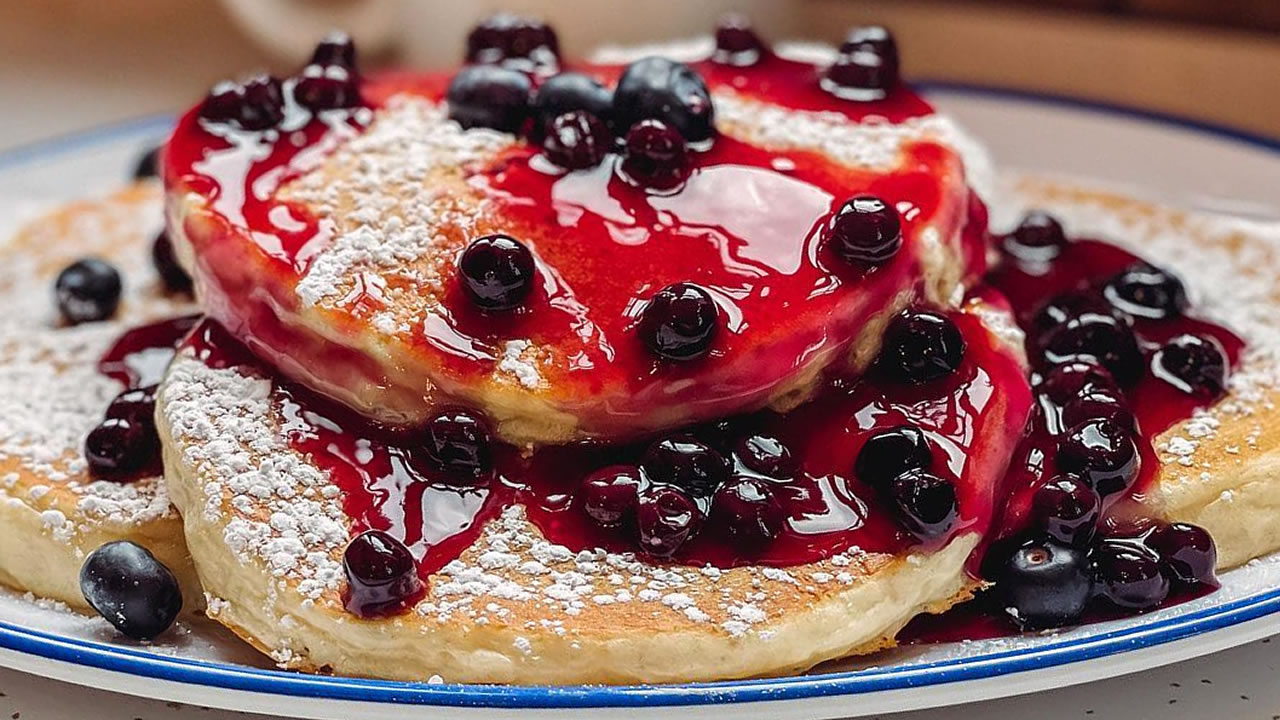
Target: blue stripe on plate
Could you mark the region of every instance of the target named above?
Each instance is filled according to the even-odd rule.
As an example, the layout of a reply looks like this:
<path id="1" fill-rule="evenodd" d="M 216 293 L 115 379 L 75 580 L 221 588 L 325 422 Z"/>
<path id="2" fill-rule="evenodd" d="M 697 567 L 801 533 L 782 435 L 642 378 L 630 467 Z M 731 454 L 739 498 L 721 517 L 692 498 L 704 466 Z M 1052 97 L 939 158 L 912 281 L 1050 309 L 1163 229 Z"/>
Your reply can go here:
<path id="1" fill-rule="evenodd" d="M 1280 587 L 1247 598 L 1146 624 L 1011 651 L 911 665 L 817 675 L 742 681 L 655 686 L 620 686 L 525 687 L 410 683 L 306 675 L 163 656 L 143 650 L 69 638 L 0 622 L 0 647 L 63 662 L 156 679 L 227 689 L 291 696 L 405 704 L 513 708 L 570 708 L 698 705 L 799 699 L 933 686 L 1053 667 L 1163 644 L 1228 627 L 1280 612 Z M 944 82 L 925 82 L 918 87 L 924 90 L 1008 99 L 1073 108 L 1151 122 L 1238 142 L 1272 153 L 1280 153 L 1280 139 L 1187 118 L 1112 104 L 1041 93 Z M 170 116 L 150 116 L 0 152 L 0 170 L 117 141 L 136 138 L 140 144 L 159 138 L 173 123 Z"/>

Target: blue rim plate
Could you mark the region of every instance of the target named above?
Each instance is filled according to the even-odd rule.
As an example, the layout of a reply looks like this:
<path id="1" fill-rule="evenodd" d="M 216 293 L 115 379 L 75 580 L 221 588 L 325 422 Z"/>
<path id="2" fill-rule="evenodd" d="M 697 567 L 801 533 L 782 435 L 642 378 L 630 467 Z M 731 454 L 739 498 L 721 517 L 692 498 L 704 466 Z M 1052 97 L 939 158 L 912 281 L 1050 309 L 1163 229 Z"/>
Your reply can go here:
<path id="1" fill-rule="evenodd" d="M 307 675 L 176 657 L 55 634 L 0 621 L 0 664 L 20 666 L 13 658 L 22 656 L 53 663 L 190 686 L 192 690 L 251 693 L 320 700 L 461 708 L 530 709 L 650 708 L 792 701 L 915 690 L 1009 676 L 1012 689 L 1017 678 L 1039 671 L 1110 656 L 1139 656 L 1143 651 L 1248 624 L 1280 612 L 1280 587 L 1195 610 L 1077 638 L 1049 639 L 1033 646 L 951 659 L 803 676 L 727 682 L 653 686 L 519 687 L 410 683 Z M 1280 139 L 1169 115 L 1060 96 L 951 83 L 923 83 L 922 87 L 928 94 L 1042 106 L 1142 122 L 1153 128 L 1174 129 L 1227 142 L 1280 160 Z M 172 118 L 152 116 L 0 152 L 0 170 L 14 170 L 37 162 L 127 141 L 141 143 L 163 134 Z M 1280 630 L 1280 623 L 1264 622 L 1229 641 L 1202 645 L 1216 649 Z M 1150 666 L 1197 654 L 1193 651 L 1169 652 L 1166 659 L 1143 660 Z M 76 674 L 64 670 L 56 675 L 75 682 Z M 145 690 L 111 687 L 125 692 L 148 694 Z M 915 701 L 903 705 L 915 707 L 938 703 Z M 1029 689 L 993 690 L 1002 695 Z"/>

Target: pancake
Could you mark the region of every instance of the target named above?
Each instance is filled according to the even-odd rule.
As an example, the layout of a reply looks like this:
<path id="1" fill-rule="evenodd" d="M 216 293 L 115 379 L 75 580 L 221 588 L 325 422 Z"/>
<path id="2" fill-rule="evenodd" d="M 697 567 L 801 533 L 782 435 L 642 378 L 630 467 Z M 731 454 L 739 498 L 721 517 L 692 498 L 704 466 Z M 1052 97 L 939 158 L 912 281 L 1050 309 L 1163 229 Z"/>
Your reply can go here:
<path id="1" fill-rule="evenodd" d="M 383 423 L 415 425 L 453 403 L 482 410 L 508 442 L 543 444 L 591 438 L 621 438 L 766 407 L 785 411 L 804 402 L 831 376 L 857 376 L 875 355 L 886 319 L 916 299 L 948 306 L 984 268 L 985 212 L 969 188 L 987 171 L 986 155 L 958 127 L 903 87 L 882 103 L 844 103 L 818 89 L 818 69 L 812 64 L 775 58 L 757 69 L 732 71 L 703 60 L 694 65 L 710 82 L 720 140 L 698 158 L 701 165 L 678 194 L 646 194 L 613 182 L 615 154 L 596 168 L 566 174 L 546 170 L 547 159 L 516 135 L 485 129 L 460 130 L 439 98 L 451 75 L 394 74 L 370 79 L 362 91 L 371 104 L 321 126 L 290 114 L 283 123 L 294 132 L 242 136 L 216 129 L 192 111 L 180 122 L 166 154 L 167 218 L 181 257 L 197 278 L 209 313 L 288 376 Z M 695 280 L 711 290 L 728 323 L 704 359 L 656 367 L 632 328 L 642 303 L 664 285 Z M 515 236 L 533 249 L 542 282 L 523 313 L 498 317 L 473 311 L 458 287 L 456 258 L 471 239 L 497 231 Z M 867 274 L 834 272 L 818 247 L 814 228 L 848 197 L 878 191 L 903 211 L 904 244 L 893 261 Z M 611 83 L 623 68 L 599 64 L 585 69 Z M 808 89 L 799 100 L 770 94 L 790 86 Z M 305 137 L 306 152 L 274 140 Z"/>
<path id="2" fill-rule="evenodd" d="M 1243 355 L 1229 379 L 1227 396 L 1153 437 L 1159 468 L 1131 514 L 1196 524 L 1208 530 L 1216 543 L 1219 569 L 1229 569 L 1280 548 L 1280 433 L 1273 431 L 1280 416 L 1280 363 L 1280 317 L 1275 310 L 1280 299 L 1280 225 L 1178 210 L 1105 190 L 1042 177 L 1011 175 L 1001 185 L 992 222 L 995 228 L 1011 227 L 1027 208 L 1045 208 L 1062 221 L 1070 235 L 1102 238 L 1177 272 L 1183 279 L 1198 311 L 1236 331 L 1245 341 Z"/>
<path id="3" fill-rule="evenodd" d="M 192 312 L 190 297 L 165 295 L 150 259 L 151 244 L 162 223 L 162 192 L 157 182 L 146 181 L 100 199 L 75 202 L 29 224 L 0 247 L 4 260 L 0 269 L 0 294 L 7 307 L 0 325 L 0 515 L 0 541 L 7 550 L 0 556 L 0 581 L 16 589 L 87 609 L 77 578 L 86 554 L 113 540 L 130 540 L 146 547 L 175 572 L 190 598 L 199 598 L 198 584 L 183 542 L 181 521 L 170 505 L 161 477 L 149 477 L 126 483 L 93 480 L 83 456 L 84 436 L 101 421 L 108 404 L 125 386 L 98 371 L 99 360 L 126 330 L 141 323 Z M 63 327 L 53 299 L 54 278 L 67 264 L 89 255 L 107 259 L 121 271 L 125 286 L 117 314 L 108 321 Z"/>
<path id="4" fill-rule="evenodd" d="M 535 684 L 687 682 L 798 672 L 829 659 L 891 646 L 897 630 L 919 612 L 941 612 L 980 587 L 966 570 L 996 503 L 994 492 L 1030 407 L 1017 332 L 1004 309 L 974 301 L 964 313 L 971 365 L 956 397 L 909 390 L 910 401 L 867 405 L 888 424 L 904 408 L 948 454 L 958 482 L 962 522 L 933 543 L 893 543 L 889 552 L 858 546 L 861 539 L 880 541 L 888 519 L 876 501 L 853 501 L 862 514 L 842 543 L 810 562 L 771 566 L 740 558 L 727 563 L 663 562 L 635 552 L 633 544 L 567 546 L 554 541 L 574 524 L 578 505 L 548 521 L 544 503 L 558 494 L 541 489 L 505 496 L 501 488 L 531 481 L 506 471 L 489 484 L 483 508 L 459 521 L 449 492 L 394 465 L 352 480 L 348 468 L 377 466 L 387 451 L 344 428 L 286 382 L 272 379 L 215 324 L 201 326 L 176 357 L 160 393 L 157 414 L 165 449 L 166 479 L 184 519 L 188 545 L 208 596 L 208 614 L 287 668 L 416 681 L 438 675 L 455 682 Z M 427 592 L 405 615 L 360 618 L 344 608 L 343 552 L 350 537 L 371 525 L 395 534 L 422 553 Z M 829 427 L 806 453 L 807 472 L 852 466 L 853 443 L 832 443 L 842 430 Z M 424 540 L 421 535 L 448 521 L 459 524 L 454 537 Z M 570 490 L 580 481 L 560 462 Z M 805 517 L 792 517 L 793 534 Z M 512 467 L 537 468 L 536 460 Z"/>

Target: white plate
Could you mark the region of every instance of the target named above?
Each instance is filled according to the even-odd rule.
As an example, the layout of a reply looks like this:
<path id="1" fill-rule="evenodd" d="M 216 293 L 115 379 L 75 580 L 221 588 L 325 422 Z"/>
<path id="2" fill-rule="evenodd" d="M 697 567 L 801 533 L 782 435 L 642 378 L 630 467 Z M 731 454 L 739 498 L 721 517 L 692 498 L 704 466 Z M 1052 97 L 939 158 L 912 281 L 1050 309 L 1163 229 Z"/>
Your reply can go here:
<path id="1" fill-rule="evenodd" d="M 1223 575 L 1223 589 L 1203 598 L 1143 616 L 1078 628 L 1062 633 L 900 649 L 831 671 L 799 677 L 680 686 L 539 688 L 415 684 L 302 675 L 271 670 L 226 635 L 210 628 L 186 627 L 159 646 L 113 644 L 102 620 L 81 618 L 10 595 L 0 595 L 0 665 L 119 692 L 246 711 L 321 718 L 380 717 L 579 717 L 602 718 L 722 717 L 783 719 L 851 717 L 944 705 L 1034 691 L 1146 669 L 1227 648 L 1280 631 L 1280 559 L 1274 556 Z M 990 146 L 998 166 L 1082 177 L 1141 196 L 1184 207 L 1280 221 L 1280 142 L 1186 121 L 1100 105 L 986 89 L 929 84 L 927 94 Z M 162 136 L 169 120 L 155 117 L 0 154 L 0 232 L 46 205 L 119 185 L 138 152 Z"/>

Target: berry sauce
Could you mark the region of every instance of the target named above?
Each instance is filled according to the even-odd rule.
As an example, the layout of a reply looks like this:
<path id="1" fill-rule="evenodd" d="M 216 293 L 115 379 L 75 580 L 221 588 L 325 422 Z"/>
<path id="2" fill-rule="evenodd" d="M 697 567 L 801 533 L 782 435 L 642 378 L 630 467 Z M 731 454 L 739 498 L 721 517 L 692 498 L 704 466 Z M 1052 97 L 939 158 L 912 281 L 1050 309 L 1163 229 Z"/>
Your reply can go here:
<path id="1" fill-rule="evenodd" d="M 956 486 L 960 516 L 948 533 L 927 543 L 936 547 L 960 532 L 985 532 L 994 514 L 996 478 L 1030 408 L 1030 392 L 1017 359 L 993 340 L 974 315 L 958 312 L 953 316 L 971 348 L 962 366 L 948 378 L 923 385 L 902 385 L 869 378 L 846 387 L 835 387 L 822 398 L 789 415 L 765 413 L 733 419 L 715 431 L 730 443 L 747 434 L 764 433 L 780 439 L 794 452 L 800 471 L 794 479 L 769 481 L 787 517 L 782 531 L 769 544 L 747 551 L 714 516 L 670 559 L 679 564 L 729 567 L 746 564 L 788 566 L 817 561 L 855 546 L 871 552 L 894 553 L 923 544 L 897 523 L 873 490 L 853 477 L 854 460 L 863 442 L 875 431 L 909 422 L 919 427 L 938 454 L 933 471 Z M 475 541 L 485 524 L 514 502 L 525 506 L 528 517 L 548 539 L 576 551 L 597 548 L 634 553 L 638 547 L 626 528 L 603 528 L 588 516 L 578 489 L 584 478 L 608 464 L 639 461 L 646 444 L 608 445 L 586 443 L 545 447 L 528 454 L 506 443 L 493 445 L 493 474 L 464 483 L 424 461 L 421 437 L 404 430 L 377 425 L 298 386 L 278 379 L 273 396 L 288 444 L 330 475 L 343 494 L 345 511 L 351 519 L 353 535 L 371 529 L 385 531 L 404 542 L 417 557 L 422 579 L 437 571 Z M 216 323 L 206 320 L 186 341 L 198 358 L 212 367 L 257 366 L 253 356 Z"/>
<path id="2" fill-rule="evenodd" d="M 98 366 L 99 372 L 123 384 L 128 390 L 156 385 L 161 381 L 178 345 L 201 319 L 201 315 L 189 315 L 159 321 L 127 330 L 100 359 Z"/>

